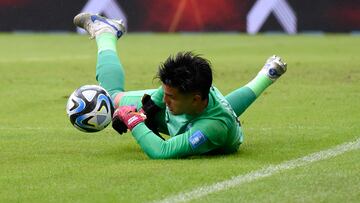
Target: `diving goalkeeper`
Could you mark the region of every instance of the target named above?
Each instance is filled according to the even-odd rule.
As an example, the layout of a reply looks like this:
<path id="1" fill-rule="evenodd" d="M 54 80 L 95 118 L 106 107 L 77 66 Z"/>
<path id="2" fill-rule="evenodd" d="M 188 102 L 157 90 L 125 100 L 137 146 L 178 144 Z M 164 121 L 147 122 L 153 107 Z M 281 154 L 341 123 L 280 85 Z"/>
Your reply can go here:
<path id="1" fill-rule="evenodd" d="M 86 30 L 96 41 L 98 49 L 98 57 L 96 69 L 96 78 L 100 86 L 106 89 L 111 96 L 116 109 L 112 125 L 115 130 L 121 134 L 130 130 L 132 135 L 145 153 L 151 158 L 156 159 L 179 158 L 195 155 L 210 154 L 227 154 L 236 152 L 243 141 L 243 133 L 240 123 L 237 118 L 252 104 L 261 93 L 281 76 L 286 70 L 287 64 L 282 61 L 280 57 L 274 56 L 270 57 L 255 78 L 243 87 L 237 89 L 225 96 L 212 84 L 212 72 L 210 62 L 204 58 L 189 52 L 180 52 L 174 56 L 170 56 L 166 61 L 159 66 L 157 77 L 161 82 L 161 88 L 137 91 L 124 91 L 124 71 L 117 53 L 116 47 L 117 41 L 126 31 L 122 21 L 107 18 L 86 13 L 81 13 L 74 17 L 74 24 Z M 171 137 L 166 140 L 162 138 L 160 134 L 167 134 Z"/>

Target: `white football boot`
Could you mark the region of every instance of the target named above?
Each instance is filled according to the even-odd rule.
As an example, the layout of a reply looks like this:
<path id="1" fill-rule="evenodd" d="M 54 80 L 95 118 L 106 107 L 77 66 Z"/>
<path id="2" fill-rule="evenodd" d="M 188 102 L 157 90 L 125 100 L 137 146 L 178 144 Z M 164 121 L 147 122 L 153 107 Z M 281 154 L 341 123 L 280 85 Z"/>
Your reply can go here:
<path id="1" fill-rule="evenodd" d="M 269 57 L 265 63 L 265 64 L 259 73 L 259 74 L 263 74 L 270 78 L 272 81 L 276 81 L 281 75 L 285 73 L 287 69 L 287 64 L 278 56 L 274 55 L 270 57 Z"/>
<path id="2" fill-rule="evenodd" d="M 75 25 L 86 30 L 90 35 L 91 40 L 92 39 L 99 35 L 103 33 L 110 33 L 114 34 L 117 38 L 120 38 L 126 31 L 125 26 L 123 20 L 110 19 L 103 17 L 99 15 L 95 15 L 88 13 L 80 13 L 74 17 L 73 22 Z"/>

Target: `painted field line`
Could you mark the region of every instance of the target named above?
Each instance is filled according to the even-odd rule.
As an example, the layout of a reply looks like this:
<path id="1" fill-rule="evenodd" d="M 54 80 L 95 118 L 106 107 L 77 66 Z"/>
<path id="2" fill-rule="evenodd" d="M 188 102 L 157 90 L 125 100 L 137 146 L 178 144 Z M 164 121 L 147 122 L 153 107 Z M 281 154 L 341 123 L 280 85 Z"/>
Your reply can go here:
<path id="1" fill-rule="evenodd" d="M 183 202 L 189 201 L 195 199 L 205 196 L 209 194 L 228 189 L 263 178 L 273 175 L 282 171 L 304 166 L 315 162 L 327 159 L 337 156 L 349 151 L 360 149 L 360 137 L 357 140 L 339 145 L 329 149 L 318 152 L 296 159 L 284 162 L 277 165 L 271 165 L 265 168 L 248 173 L 244 175 L 240 175 L 227 180 L 215 183 L 211 185 L 207 185 L 195 188 L 188 192 L 183 192 L 173 196 L 170 196 L 162 200 L 156 202 L 166 203 Z"/>

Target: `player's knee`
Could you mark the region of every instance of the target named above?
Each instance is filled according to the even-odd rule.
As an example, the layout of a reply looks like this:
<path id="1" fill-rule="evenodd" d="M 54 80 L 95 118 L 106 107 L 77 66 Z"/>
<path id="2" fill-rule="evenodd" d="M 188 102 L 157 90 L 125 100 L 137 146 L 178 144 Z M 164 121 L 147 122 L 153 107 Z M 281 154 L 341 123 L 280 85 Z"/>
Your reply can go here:
<path id="1" fill-rule="evenodd" d="M 125 94 L 125 92 L 120 92 L 118 93 L 117 93 L 113 100 L 114 102 L 115 109 L 116 108 L 118 108 L 121 100 L 122 98 Z"/>

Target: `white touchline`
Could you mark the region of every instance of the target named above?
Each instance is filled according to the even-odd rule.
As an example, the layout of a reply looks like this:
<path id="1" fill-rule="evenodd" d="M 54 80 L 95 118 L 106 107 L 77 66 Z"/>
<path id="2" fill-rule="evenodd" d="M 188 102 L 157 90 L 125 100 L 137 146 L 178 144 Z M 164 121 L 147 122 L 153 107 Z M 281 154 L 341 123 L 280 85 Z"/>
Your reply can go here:
<path id="1" fill-rule="evenodd" d="M 189 201 L 195 199 L 205 196 L 212 193 L 224 190 L 238 186 L 242 184 L 254 181 L 258 179 L 270 176 L 282 171 L 292 169 L 310 164 L 311 163 L 331 158 L 339 155 L 349 151 L 360 149 L 360 137 L 357 140 L 339 145 L 332 148 L 311 154 L 304 157 L 284 162 L 277 165 L 271 165 L 265 168 L 248 173 L 244 175 L 240 175 L 227 180 L 215 183 L 211 185 L 207 185 L 192 189 L 191 191 L 187 192 L 180 193 L 176 195 L 168 197 L 162 200 L 156 202 L 166 203 L 183 202 Z"/>

